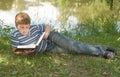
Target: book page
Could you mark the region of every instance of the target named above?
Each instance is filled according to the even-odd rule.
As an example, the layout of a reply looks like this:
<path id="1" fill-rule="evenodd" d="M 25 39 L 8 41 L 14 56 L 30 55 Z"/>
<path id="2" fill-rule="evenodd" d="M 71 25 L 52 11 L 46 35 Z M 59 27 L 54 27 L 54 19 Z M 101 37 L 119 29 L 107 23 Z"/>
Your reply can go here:
<path id="1" fill-rule="evenodd" d="M 35 48 L 36 46 L 36 44 L 31 44 L 29 45 L 20 45 L 16 47 L 19 49 L 26 49 L 29 48 L 27 49 L 31 48 Z"/>
<path id="2" fill-rule="evenodd" d="M 45 34 L 45 32 L 43 32 L 43 33 L 40 37 L 37 43 L 36 42 L 36 46 L 38 46 L 43 38 Z"/>

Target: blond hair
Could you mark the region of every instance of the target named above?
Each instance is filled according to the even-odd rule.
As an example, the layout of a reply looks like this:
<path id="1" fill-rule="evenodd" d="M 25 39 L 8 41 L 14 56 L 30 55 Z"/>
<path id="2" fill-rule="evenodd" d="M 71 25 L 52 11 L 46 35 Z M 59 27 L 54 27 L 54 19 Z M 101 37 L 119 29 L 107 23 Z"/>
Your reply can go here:
<path id="1" fill-rule="evenodd" d="M 26 24 L 24 25 L 29 24 L 31 23 L 31 20 L 28 14 L 23 12 L 18 13 L 15 17 L 15 22 L 16 26 L 23 24 Z"/>

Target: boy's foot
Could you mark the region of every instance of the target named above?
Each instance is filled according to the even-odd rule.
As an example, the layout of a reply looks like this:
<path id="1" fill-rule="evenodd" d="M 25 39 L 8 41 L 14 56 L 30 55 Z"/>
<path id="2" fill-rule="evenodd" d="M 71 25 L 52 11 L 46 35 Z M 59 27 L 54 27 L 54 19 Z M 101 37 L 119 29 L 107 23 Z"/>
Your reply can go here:
<path id="1" fill-rule="evenodd" d="M 99 48 L 101 52 L 100 56 L 105 58 L 108 59 L 114 59 L 115 55 L 115 53 L 116 53 L 114 48 L 106 46 L 97 46 L 97 48 Z"/>
<path id="2" fill-rule="evenodd" d="M 104 53 L 103 56 L 104 58 L 109 59 L 114 59 L 115 55 L 115 53 L 108 51 Z"/>

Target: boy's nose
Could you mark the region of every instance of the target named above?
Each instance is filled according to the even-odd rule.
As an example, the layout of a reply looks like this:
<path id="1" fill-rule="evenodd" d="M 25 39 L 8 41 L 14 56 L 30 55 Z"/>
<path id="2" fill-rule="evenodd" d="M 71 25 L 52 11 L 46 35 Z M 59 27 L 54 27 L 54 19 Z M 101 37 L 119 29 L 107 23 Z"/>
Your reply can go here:
<path id="1" fill-rule="evenodd" d="M 24 33 L 26 33 L 28 31 L 24 29 L 23 32 Z"/>

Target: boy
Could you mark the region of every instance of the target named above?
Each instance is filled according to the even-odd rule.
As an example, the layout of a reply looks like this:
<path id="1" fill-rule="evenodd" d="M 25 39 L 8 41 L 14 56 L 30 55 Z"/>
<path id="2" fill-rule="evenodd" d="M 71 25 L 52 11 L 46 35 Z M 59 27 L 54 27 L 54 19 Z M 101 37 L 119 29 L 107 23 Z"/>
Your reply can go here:
<path id="1" fill-rule="evenodd" d="M 17 30 L 12 33 L 11 36 L 11 43 L 13 50 L 14 53 L 17 54 L 30 54 L 30 53 L 38 51 L 38 52 L 42 52 L 47 51 L 59 53 L 63 52 L 72 53 L 80 53 L 87 54 L 91 55 L 105 57 L 103 58 L 113 59 L 114 57 L 115 50 L 113 48 L 105 46 L 96 46 L 90 45 L 80 42 L 78 42 L 67 37 L 59 33 L 55 32 L 51 32 L 50 29 L 50 27 L 51 26 L 42 24 L 38 25 L 32 25 L 30 26 L 31 21 L 29 15 L 23 12 L 21 12 L 17 14 L 15 18 L 15 22 Z M 34 43 L 36 43 L 40 36 L 41 36 L 42 32 L 45 32 L 45 34 L 41 42 L 34 50 L 30 49 L 25 49 L 21 50 L 17 49 L 17 46 L 20 45 L 26 45 Z"/>

